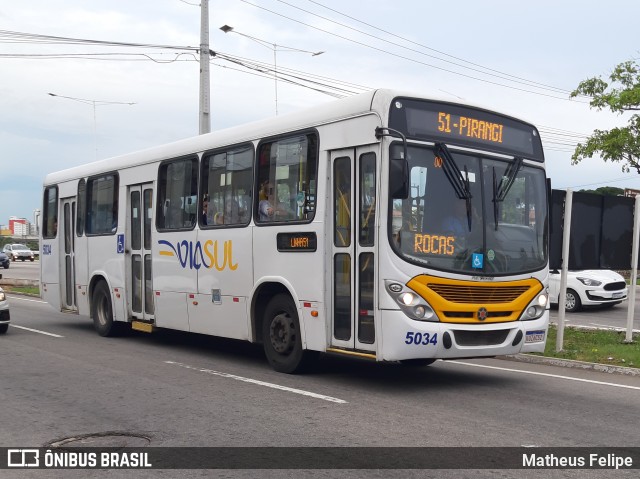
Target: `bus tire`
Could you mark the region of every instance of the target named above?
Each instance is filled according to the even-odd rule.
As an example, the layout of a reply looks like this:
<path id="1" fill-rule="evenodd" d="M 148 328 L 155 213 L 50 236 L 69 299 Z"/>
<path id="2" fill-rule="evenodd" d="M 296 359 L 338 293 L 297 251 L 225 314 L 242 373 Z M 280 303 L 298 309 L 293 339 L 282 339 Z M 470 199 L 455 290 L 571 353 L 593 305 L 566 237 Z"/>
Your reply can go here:
<path id="1" fill-rule="evenodd" d="M 5 323 L 0 325 L 0 334 L 4 334 L 7 333 L 9 325 Z"/>
<path id="2" fill-rule="evenodd" d="M 288 294 L 278 294 L 272 298 L 265 309 L 263 323 L 263 343 L 265 354 L 271 366 L 276 371 L 289 374 L 303 372 L 318 352 L 306 351 L 302 348 L 300 328 L 297 310 L 294 302 Z"/>
<path id="3" fill-rule="evenodd" d="M 113 320 L 113 309 L 110 292 L 106 282 L 100 281 L 96 286 L 93 292 L 92 299 L 92 316 L 95 329 L 100 336 L 107 337 L 116 336 L 120 330 L 120 325 Z"/>

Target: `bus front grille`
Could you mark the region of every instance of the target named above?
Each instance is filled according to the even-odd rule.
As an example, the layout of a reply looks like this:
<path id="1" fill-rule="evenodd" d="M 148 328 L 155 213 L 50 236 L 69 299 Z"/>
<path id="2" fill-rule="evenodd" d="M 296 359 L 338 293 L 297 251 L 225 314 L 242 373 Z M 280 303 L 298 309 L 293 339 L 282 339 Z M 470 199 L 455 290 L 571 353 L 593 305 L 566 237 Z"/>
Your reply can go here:
<path id="1" fill-rule="evenodd" d="M 530 288 L 527 286 L 499 286 L 495 285 L 487 286 L 476 286 L 456 284 L 447 284 L 429 283 L 427 286 L 440 296 L 448 301 L 455 303 L 480 303 L 484 304 L 507 303 L 514 301 Z"/>

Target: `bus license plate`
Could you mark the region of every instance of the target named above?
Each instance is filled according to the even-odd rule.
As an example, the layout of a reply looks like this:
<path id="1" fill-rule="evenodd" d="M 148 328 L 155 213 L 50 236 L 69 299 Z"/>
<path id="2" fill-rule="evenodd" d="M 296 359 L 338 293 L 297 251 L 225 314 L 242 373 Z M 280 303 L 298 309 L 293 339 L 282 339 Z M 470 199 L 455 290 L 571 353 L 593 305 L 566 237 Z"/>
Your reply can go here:
<path id="1" fill-rule="evenodd" d="M 529 343 L 540 342 L 544 341 L 545 335 L 545 331 L 541 330 L 538 330 L 534 331 L 527 331 L 526 334 L 525 343 Z"/>

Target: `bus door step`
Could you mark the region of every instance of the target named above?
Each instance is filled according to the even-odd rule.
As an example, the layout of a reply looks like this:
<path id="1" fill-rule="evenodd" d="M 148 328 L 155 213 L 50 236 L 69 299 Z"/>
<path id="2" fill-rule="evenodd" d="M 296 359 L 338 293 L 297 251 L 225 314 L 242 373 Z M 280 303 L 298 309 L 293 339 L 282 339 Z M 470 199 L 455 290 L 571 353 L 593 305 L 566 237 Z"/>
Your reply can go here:
<path id="1" fill-rule="evenodd" d="M 134 321 L 131 322 L 131 326 L 132 330 L 134 330 L 148 333 L 152 333 L 155 328 L 153 324 L 153 323 L 134 320 Z"/>

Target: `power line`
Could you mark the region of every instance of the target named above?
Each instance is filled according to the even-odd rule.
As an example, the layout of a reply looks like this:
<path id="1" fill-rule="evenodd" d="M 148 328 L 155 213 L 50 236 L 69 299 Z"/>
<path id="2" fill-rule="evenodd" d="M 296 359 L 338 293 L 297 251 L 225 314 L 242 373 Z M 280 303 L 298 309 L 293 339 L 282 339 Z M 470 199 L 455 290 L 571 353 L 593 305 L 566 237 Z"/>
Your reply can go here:
<path id="1" fill-rule="evenodd" d="M 608 180 L 597 182 L 586 184 L 569 186 L 559 187 L 562 188 L 579 188 L 587 186 L 593 186 L 606 184 L 619 182 L 622 181 L 626 181 L 635 180 L 631 177 L 626 176 L 628 177 L 622 177 L 615 179 Z M 636 178 L 635 179 L 639 179 L 640 179 L 640 177 Z"/>
<path id="2" fill-rule="evenodd" d="M 58 44 L 81 45 L 112 46 L 155 48 L 174 50 L 191 51 L 195 52 L 199 51 L 199 47 L 151 44 L 145 43 L 119 42 L 72 38 L 27 33 L 10 31 L 0 30 L 0 43 L 19 43 L 42 44 Z"/>
<path id="3" fill-rule="evenodd" d="M 411 62 L 423 65 L 460 76 L 498 86 L 528 93 L 560 100 L 569 101 L 580 103 L 588 103 L 570 98 L 560 97 L 540 92 L 533 91 L 518 87 L 480 78 L 470 75 L 427 63 L 419 60 L 385 50 L 329 31 L 309 24 L 250 2 L 247 0 L 239 0 L 242 2 L 294 22 L 350 42 L 367 48 Z"/>
<path id="4" fill-rule="evenodd" d="M 383 42 L 432 58 L 463 68 L 483 74 L 488 74 L 487 71 L 505 80 L 523 84 L 533 87 L 560 93 L 570 94 L 571 91 L 537 82 L 496 70 L 443 52 L 411 40 L 370 24 L 326 6 L 316 1 L 308 0 L 315 4 L 360 23 L 406 42 L 420 47 L 473 66 L 472 67 L 450 60 L 426 53 L 422 51 L 399 44 L 358 29 L 332 19 L 307 10 L 283 0 L 276 0 L 286 5 L 340 26 Z"/>
<path id="5" fill-rule="evenodd" d="M 152 54 L 142 53 L 128 53 L 119 52 L 115 53 L 70 53 L 30 54 L 0 54 L 0 58 L 28 59 L 42 60 L 53 59 L 80 59 L 91 60 L 114 61 L 143 61 L 150 60 L 157 63 L 173 63 L 177 61 L 198 61 L 195 57 L 194 53 L 171 53 L 175 58 L 163 60 L 154 58 L 153 55 L 165 55 L 162 53 L 156 53 Z M 183 55 L 191 58 L 190 59 L 182 60 Z M 128 57 L 144 57 L 142 58 L 126 58 Z"/>

